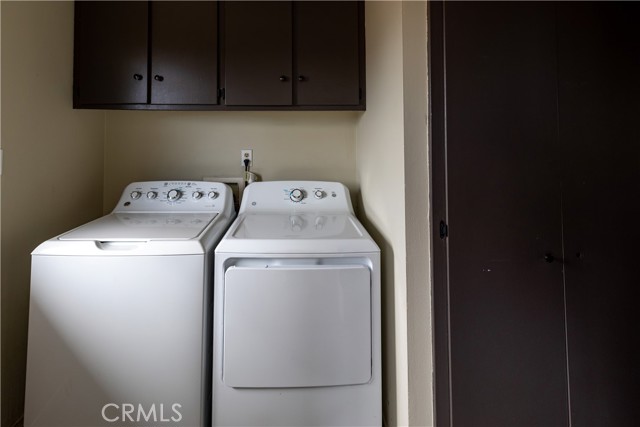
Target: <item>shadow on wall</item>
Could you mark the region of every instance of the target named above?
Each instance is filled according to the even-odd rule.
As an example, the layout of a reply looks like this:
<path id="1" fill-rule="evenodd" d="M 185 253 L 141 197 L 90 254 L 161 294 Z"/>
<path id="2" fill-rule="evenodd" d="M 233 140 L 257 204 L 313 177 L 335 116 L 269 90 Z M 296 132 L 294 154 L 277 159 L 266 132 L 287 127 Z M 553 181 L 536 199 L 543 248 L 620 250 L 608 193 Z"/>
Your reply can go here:
<path id="1" fill-rule="evenodd" d="M 382 390 L 383 426 L 393 425 L 397 419 L 396 370 L 396 360 L 395 305 L 394 284 L 393 280 L 394 274 L 394 252 L 392 246 L 371 222 L 367 218 L 362 209 L 364 205 L 360 189 L 352 193 L 356 202 L 357 216 L 381 250 L 381 299 L 382 363 Z"/>

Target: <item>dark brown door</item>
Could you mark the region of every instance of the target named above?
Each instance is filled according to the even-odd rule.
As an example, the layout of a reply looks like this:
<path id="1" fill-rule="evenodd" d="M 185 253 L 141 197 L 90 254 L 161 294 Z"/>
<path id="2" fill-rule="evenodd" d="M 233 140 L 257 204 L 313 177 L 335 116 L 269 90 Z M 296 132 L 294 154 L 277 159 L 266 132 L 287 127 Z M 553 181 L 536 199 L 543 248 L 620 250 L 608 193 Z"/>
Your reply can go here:
<path id="1" fill-rule="evenodd" d="M 635 426 L 640 415 L 636 397 L 640 392 L 638 300 L 637 254 L 640 183 L 640 129 L 637 124 L 640 113 L 640 4 L 632 2 L 505 3 L 468 3 L 431 3 L 432 56 L 434 216 L 449 219 L 450 237 L 434 238 L 434 278 L 437 424 L 442 425 L 510 425 Z M 533 265 L 526 260 L 543 248 L 549 262 Z M 566 373 L 562 370 L 561 327 L 565 328 Z M 564 275 L 564 295 L 559 294 L 558 268 Z M 564 319 L 559 302 L 564 298 Z"/>
<path id="2" fill-rule="evenodd" d="M 359 17 L 359 2 L 344 1 L 340 2 L 312 1 L 294 2 L 294 53 L 296 60 L 296 79 L 295 104 L 300 105 L 358 105 L 360 101 L 360 77 L 359 62 L 360 46 L 358 21 Z"/>
<path id="3" fill-rule="evenodd" d="M 640 421 L 640 406 L 637 401 L 640 390 L 640 342 L 638 261 L 640 236 L 640 126 L 640 2 L 570 2 L 559 7 L 559 91 L 560 135 L 563 157 L 563 202 L 566 263 L 568 348 L 571 395 L 572 424 L 576 426 L 635 426 Z"/>
<path id="4" fill-rule="evenodd" d="M 225 71 L 224 84 L 226 105 L 292 105 L 292 3 L 285 1 L 232 1 L 225 3 L 224 13 L 225 31 L 224 51 Z"/>
<path id="5" fill-rule="evenodd" d="M 75 3 L 76 13 L 74 96 L 74 105 L 99 104 L 127 104 L 147 102 L 147 52 L 148 6 L 146 1 L 132 2 L 99 2 L 79 1 Z"/>
<path id="6" fill-rule="evenodd" d="M 217 4 L 213 1 L 173 2 L 158 1 L 150 3 L 152 20 L 151 33 L 151 104 L 217 104 Z"/>
<path id="7" fill-rule="evenodd" d="M 564 288 L 561 262 L 562 246 L 560 175 L 556 153 L 558 140 L 555 18 L 554 4 L 516 2 L 448 2 L 436 6 L 435 11 L 444 20 L 443 33 L 432 39 L 432 43 L 442 43 L 441 57 L 431 61 L 442 69 L 446 83 L 440 99 L 433 99 L 433 109 L 442 109 L 443 131 L 440 135 L 446 148 L 446 181 L 448 239 L 436 239 L 434 251 L 448 242 L 448 287 L 434 289 L 436 302 L 446 306 L 437 309 L 436 328 L 448 328 L 448 342 L 436 349 L 436 362 L 445 368 L 436 373 L 436 383 L 448 382 L 447 395 L 437 395 L 438 425 L 509 427 L 568 425 L 568 409 L 564 317 Z"/>

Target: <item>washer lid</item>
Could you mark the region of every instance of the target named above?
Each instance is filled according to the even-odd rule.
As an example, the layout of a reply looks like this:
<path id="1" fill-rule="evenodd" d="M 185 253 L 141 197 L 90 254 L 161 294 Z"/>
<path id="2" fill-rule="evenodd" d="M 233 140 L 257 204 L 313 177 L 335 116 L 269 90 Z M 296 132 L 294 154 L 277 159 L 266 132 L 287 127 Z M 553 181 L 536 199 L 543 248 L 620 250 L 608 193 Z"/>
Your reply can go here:
<path id="1" fill-rule="evenodd" d="M 216 212 L 206 213 L 112 213 L 77 228 L 60 236 L 58 240 L 69 241 L 121 241 L 190 240 L 198 237 L 217 216 Z"/>
<path id="2" fill-rule="evenodd" d="M 326 213 L 302 213 L 280 214 L 262 214 L 247 214 L 233 232 L 233 238 L 240 239 L 355 239 L 363 238 L 363 234 L 350 215 Z"/>

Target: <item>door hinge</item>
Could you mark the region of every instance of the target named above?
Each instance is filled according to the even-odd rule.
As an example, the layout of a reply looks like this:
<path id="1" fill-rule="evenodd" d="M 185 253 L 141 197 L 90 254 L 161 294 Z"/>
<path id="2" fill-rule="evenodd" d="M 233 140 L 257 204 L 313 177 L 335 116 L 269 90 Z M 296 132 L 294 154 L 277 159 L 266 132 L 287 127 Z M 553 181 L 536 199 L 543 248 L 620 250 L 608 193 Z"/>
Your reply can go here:
<path id="1" fill-rule="evenodd" d="M 439 234 L 441 239 L 448 237 L 448 225 L 442 220 L 440 221 L 439 230 Z"/>
<path id="2" fill-rule="evenodd" d="M 220 99 L 225 99 L 225 88 L 220 88 L 218 91 L 218 95 Z"/>

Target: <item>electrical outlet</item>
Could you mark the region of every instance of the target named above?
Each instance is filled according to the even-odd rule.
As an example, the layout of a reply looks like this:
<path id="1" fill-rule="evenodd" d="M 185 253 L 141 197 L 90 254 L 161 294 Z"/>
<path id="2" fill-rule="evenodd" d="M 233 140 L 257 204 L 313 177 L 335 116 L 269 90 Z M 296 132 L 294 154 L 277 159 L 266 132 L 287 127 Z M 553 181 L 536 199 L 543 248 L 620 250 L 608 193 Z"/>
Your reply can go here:
<path id="1" fill-rule="evenodd" d="M 245 160 L 248 159 L 249 161 L 249 165 L 253 167 L 253 158 L 252 149 L 248 149 L 244 150 L 241 150 L 241 164 L 244 168 L 245 164 Z"/>

